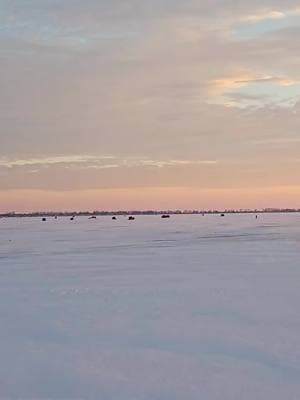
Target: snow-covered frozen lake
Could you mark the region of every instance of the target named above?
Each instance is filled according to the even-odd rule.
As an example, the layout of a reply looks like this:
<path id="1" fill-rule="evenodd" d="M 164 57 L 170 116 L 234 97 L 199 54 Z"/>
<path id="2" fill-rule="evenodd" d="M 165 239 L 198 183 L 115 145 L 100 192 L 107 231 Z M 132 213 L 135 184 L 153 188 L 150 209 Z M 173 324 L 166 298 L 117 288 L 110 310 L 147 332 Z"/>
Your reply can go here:
<path id="1" fill-rule="evenodd" d="M 113 222 L 110 217 L 98 217 L 95 221 L 82 217 L 71 221 L 67 218 L 49 219 L 43 223 L 40 218 L 16 218 L 0 220 L 0 398 L 19 399 L 165 400 L 300 400 L 300 214 L 265 214 L 256 219 L 252 214 L 219 216 L 180 215 L 164 220 L 157 216 L 140 216 L 130 223 L 124 216 Z"/>

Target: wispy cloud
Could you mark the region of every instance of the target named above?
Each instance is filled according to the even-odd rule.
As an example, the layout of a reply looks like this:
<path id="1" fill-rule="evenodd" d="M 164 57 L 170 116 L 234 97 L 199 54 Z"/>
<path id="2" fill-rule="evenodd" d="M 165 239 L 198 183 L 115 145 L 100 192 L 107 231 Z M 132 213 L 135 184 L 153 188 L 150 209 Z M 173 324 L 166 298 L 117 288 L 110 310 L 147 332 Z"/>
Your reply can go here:
<path id="1" fill-rule="evenodd" d="M 122 168 L 145 167 L 163 168 L 168 167 L 174 167 L 196 165 L 214 165 L 219 162 L 216 160 L 190 160 L 170 159 L 162 160 L 150 159 L 146 157 L 139 158 L 135 157 L 122 158 L 117 156 L 109 155 L 58 155 L 50 157 L 24 158 L 20 159 L 0 158 L 0 167 L 4 167 L 10 169 L 18 167 L 18 168 L 27 167 L 47 167 L 55 165 L 61 165 L 65 168 L 71 169 L 71 168 L 94 169 L 102 170 L 100 169 Z"/>
<path id="2" fill-rule="evenodd" d="M 153 167 L 157 168 L 174 167 L 197 165 L 214 165 L 218 163 L 218 161 L 216 160 L 180 160 L 176 159 L 166 160 L 157 160 L 149 159 L 145 158 L 147 159 L 140 159 L 136 160 L 132 159 L 123 160 L 122 166 L 123 165 L 130 167 Z"/>
<path id="3" fill-rule="evenodd" d="M 299 81 L 285 77 L 281 77 L 269 75 L 263 75 L 248 73 L 244 74 L 231 77 L 227 77 L 215 80 L 209 82 L 210 93 L 215 96 L 218 95 L 223 95 L 226 91 L 243 87 L 248 85 L 255 84 L 271 84 L 279 86 L 292 86 L 300 83 Z"/>
<path id="4" fill-rule="evenodd" d="M 101 156 L 87 155 L 55 155 L 57 156 L 48 157 L 26 158 L 28 159 L 20 158 L 22 159 L 4 157 L 0 158 L 0 166 L 8 168 L 30 166 L 46 166 L 58 164 L 84 164 L 89 162 L 98 161 L 102 161 L 114 159 L 114 156 L 108 155 Z"/>
<path id="5" fill-rule="evenodd" d="M 209 104 L 217 104 L 222 105 L 228 108 L 257 108 L 269 106 L 272 107 L 294 107 L 299 100 L 300 93 L 299 90 L 300 81 L 292 78 L 271 75 L 259 74 L 248 72 L 229 77 L 226 77 L 208 82 L 208 89 L 209 98 L 207 100 Z"/>
<path id="6" fill-rule="evenodd" d="M 246 85 L 254 83 L 269 83 L 274 84 L 280 86 L 292 86 L 300 83 L 299 82 L 299 81 L 291 79 L 278 77 L 271 76 L 267 75 L 268 76 L 263 76 L 261 77 L 248 79 L 242 80 L 238 80 L 237 79 L 236 84 L 244 84 Z"/>
<path id="7" fill-rule="evenodd" d="M 262 21 L 275 20 L 279 20 L 292 17 L 300 16 L 300 7 L 294 7 L 290 8 L 274 9 L 265 8 L 258 10 L 256 13 L 242 16 L 240 18 L 240 22 L 253 23 L 257 23 Z"/>
<path id="8" fill-rule="evenodd" d="M 262 10 L 262 11 L 256 14 L 248 15 L 241 17 L 241 22 L 249 22 L 254 23 L 259 22 L 265 20 L 274 20 L 286 18 L 288 14 L 285 12 L 274 10 Z"/>

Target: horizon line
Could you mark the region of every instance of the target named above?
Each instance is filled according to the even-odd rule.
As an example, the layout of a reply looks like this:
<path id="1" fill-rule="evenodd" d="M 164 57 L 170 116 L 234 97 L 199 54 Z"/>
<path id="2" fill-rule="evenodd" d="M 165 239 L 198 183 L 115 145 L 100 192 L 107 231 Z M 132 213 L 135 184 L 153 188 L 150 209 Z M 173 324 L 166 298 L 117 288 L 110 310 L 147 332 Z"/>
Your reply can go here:
<path id="1" fill-rule="evenodd" d="M 0 218 L 7 217 L 18 217 L 51 216 L 88 216 L 93 215 L 98 216 L 125 215 L 163 215 L 161 214 L 180 215 L 214 214 L 225 213 L 229 214 L 246 213 L 295 213 L 300 212 L 300 208 L 280 207 L 266 207 L 268 208 L 254 209 L 249 208 L 245 209 L 196 209 L 156 209 L 140 210 L 136 209 L 128 210 L 110 210 L 106 211 L 104 210 L 84 211 L 80 210 L 74 211 L 45 211 L 19 212 L 12 211 L 8 212 L 0 212 Z"/>

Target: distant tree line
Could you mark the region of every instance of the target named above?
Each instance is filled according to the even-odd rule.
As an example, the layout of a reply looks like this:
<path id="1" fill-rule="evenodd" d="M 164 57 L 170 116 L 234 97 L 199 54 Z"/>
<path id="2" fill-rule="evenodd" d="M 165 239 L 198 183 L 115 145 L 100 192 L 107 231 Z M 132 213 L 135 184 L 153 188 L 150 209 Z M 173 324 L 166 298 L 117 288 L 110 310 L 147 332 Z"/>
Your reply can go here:
<path id="1" fill-rule="evenodd" d="M 43 216 L 52 217 L 89 216 L 111 216 L 115 215 L 118 216 L 122 215 L 126 216 L 131 215 L 160 215 L 167 214 L 172 215 L 191 214 L 189 215 L 200 214 L 204 215 L 209 214 L 227 214 L 266 213 L 291 213 L 300 212 L 300 209 L 286 208 L 267 208 L 263 209 L 242 209 L 234 210 L 236 209 L 214 210 L 127 210 L 105 211 L 74 211 L 56 212 L 52 211 L 30 212 L 26 213 L 14 212 L 0 213 L 0 218 L 7 217 L 41 217 Z"/>

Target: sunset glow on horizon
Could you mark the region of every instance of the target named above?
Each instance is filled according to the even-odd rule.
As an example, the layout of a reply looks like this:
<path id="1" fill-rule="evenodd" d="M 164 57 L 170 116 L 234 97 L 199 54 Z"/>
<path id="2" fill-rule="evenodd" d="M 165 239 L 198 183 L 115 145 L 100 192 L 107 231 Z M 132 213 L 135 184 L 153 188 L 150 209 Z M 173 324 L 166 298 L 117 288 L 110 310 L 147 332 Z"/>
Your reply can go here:
<path id="1" fill-rule="evenodd" d="M 153 188 L 109 189 L 102 189 L 71 191 L 55 191 L 23 190 L 0 192 L 2 200 L 2 212 L 35 212 L 50 211 L 54 212 L 89 211 L 115 211 L 138 210 L 142 211 L 153 210 L 229 210 L 250 209 L 281 208 L 298 208 L 300 187 L 253 188 L 243 189 L 204 189 L 183 187 L 161 188 Z M 287 197 L 289 200 L 287 206 Z"/>
<path id="2" fill-rule="evenodd" d="M 134 2 L 91 0 L 83 1 L 19 0 L 2 0 L 0 7 L 1 106 L 0 187 L 0 212 L 62 211 L 69 210 L 181 209 L 300 208 L 300 56 L 299 52 L 300 8 L 296 1 L 262 0 L 213 1 L 206 0 Z"/>

